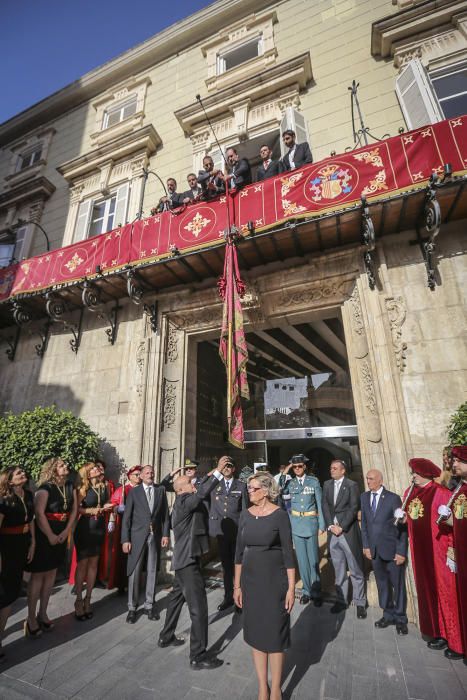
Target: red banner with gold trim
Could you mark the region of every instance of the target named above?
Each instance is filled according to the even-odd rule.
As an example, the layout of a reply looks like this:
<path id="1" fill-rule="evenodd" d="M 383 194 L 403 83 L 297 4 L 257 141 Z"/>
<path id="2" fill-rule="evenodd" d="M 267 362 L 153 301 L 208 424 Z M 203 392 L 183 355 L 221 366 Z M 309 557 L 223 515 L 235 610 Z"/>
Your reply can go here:
<path id="1" fill-rule="evenodd" d="M 324 160 L 245 188 L 232 196 L 212 202 L 198 203 L 174 212 L 165 212 L 103 234 L 27 260 L 0 270 L 0 301 L 25 293 L 35 292 L 96 276 L 100 272 L 116 271 L 127 266 L 169 258 L 174 246 L 181 253 L 205 248 L 222 239 L 230 219 L 244 234 L 248 234 L 248 222 L 252 221 L 257 232 L 265 231 L 291 219 L 308 218 L 355 206 L 363 195 L 370 201 L 401 192 L 423 188 L 433 172 L 442 173 L 444 164 L 449 162 L 455 175 L 467 174 L 467 115 L 417 129 L 371 145 Z"/>

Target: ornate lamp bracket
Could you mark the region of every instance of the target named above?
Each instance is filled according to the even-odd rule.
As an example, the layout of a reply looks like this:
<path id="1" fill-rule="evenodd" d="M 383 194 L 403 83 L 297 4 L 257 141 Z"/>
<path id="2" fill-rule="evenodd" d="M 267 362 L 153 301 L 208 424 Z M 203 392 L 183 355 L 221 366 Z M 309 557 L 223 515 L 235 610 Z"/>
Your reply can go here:
<path id="1" fill-rule="evenodd" d="M 36 354 L 41 358 L 43 357 L 47 348 L 50 326 L 50 321 L 47 320 L 44 325 L 39 328 L 37 332 L 41 341 L 34 346 Z"/>
<path id="2" fill-rule="evenodd" d="M 109 313 L 100 313 L 98 318 L 102 318 L 106 320 L 110 327 L 105 330 L 107 336 L 108 342 L 112 345 L 114 345 L 117 336 L 118 320 L 118 313 L 121 307 L 116 300 L 115 303 L 111 309 Z"/>
<path id="3" fill-rule="evenodd" d="M 127 292 L 129 297 L 132 302 L 138 305 L 141 303 L 145 291 L 138 280 L 137 274 L 135 270 L 129 269 L 126 274 L 127 282 Z"/>
<path id="4" fill-rule="evenodd" d="M 68 310 L 63 299 L 49 291 L 45 296 L 46 300 L 46 312 L 52 321 L 58 323 L 62 323 L 65 330 L 71 332 L 74 337 L 69 341 L 71 349 L 75 354 L 77 353 L 80 345 L 82 332 L 82 324 L 84 312 L 84 306 L 80 310 L 80 314 L 78 324 L 73 323 L 67 320 L 63 316 Z"/>
<path id="5" fill-rule="evenodd" d="M 18 346 L 21 333 L 21 325 L 18 325 L 15 333 L 14 337 L 10 337 L 5 339 L 9 347 L 6 351 L 6 355 L 10 361 L 14 361 L 17 347 Z"/>
<path id="6" fill-rule="evenodd" d="M 374 289 L 376 285 L 374 260 L 373 256 L 376 246 L 374 225 L 369 210 L 367 199 L 363 196 L 361 197 L 362 209 L 361 238 L 362 243 L 366 248 L 363 257 L 366 272 L 370 289 Z"/>
<path id="7" fill-rule="evenodd" d="M 13 316 L 14 321 L 19 327 L 27 325 L 31 321 L 31 317 L 30 313 L 20 302 L 15 300 L 12 304 Z"/>
<path id="8" fill-rule="evenodd" d="M 96 314 L 98 318 L 104 320 L 110 327 L 105 330 L 106 335 L 109 342 L 114 345 L 117 333 L 117 326 L 118 312 L 120 308 L 117 300 L 109 313 L 104 308 L 104 304 L 101 297 L 101 289 L 87 279 L 84 284 L 82 295 L 82 301 L 85 308 Z"/>
<path id="9" fill-rule="evenodd" d="M 439 177 L 434 172 L 431 177 L 425 193 L 424 205 L 421 219 L 417 227 L 417 237 L 424 260 L 427 274 L 427 284 L 430 289 L 434 290 L 437 284 L 433 259 L 433 255 L 436 246 L 435 240 L 440 231 L 441 225 L 441 209 L 437 197 L 437 189 Z M 422 236 L 422 228 L 428 236 Z"/>
<path id="10" fill-rule="evenodd" d="M 158 329 L 158 304 L 157 300 L 152 304 L 144 304 L 143 309 L 144 313 L 149 317 L 152 333 L 157 333 Z"/>

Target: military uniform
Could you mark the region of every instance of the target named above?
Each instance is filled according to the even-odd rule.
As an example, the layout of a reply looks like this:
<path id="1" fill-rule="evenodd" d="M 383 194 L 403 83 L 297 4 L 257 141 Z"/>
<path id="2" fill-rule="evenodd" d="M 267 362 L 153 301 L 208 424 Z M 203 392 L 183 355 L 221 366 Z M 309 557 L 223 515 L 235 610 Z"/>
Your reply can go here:
<path id="1" fill-rule="evenodd" d="M 298 478 L 293 478 L 284 485 L 282 494 L 290 496 L 290 507 L 289 514 L 291 522 L 293 540 L 303 587 L 303 595 L 313 598 L 319 598 L 321 590 L 319 568 L 318 537 L 318 530 L 326 530 L 321 506 L 322 494 L 321 487 L 317 478 L 310 475 L 304 475 L 302 486 Z"/>
<path id="2" fill-rule="evenodd" d="M 224 591 L 225 599 L 229 601 L 233 600 L 233 587 L 234 565 L 238 524 L 241 510 L 248 507 L 247 485 L 238 479 L 232 478 L 230 489 L 227 489 L 225 480 L 222 480 L 210 495 L 209 520 L 209 534 L 217 539 L 224 577 Z"/>

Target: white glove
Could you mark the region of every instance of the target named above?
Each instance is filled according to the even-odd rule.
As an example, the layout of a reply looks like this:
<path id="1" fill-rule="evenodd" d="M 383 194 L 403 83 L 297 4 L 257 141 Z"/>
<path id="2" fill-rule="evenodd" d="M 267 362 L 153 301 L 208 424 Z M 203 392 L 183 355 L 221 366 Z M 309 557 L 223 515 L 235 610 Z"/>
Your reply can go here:
<path id="1" fill-rule="evenodd" d="M 125 505 L 122 504 L 122 505 L 117 506 L 117 513 L 119 514 L 123 514 L 125 510 Z"/>
<path id="2" fill-rule="evenodd" d="M 110 533 L 114 532 L 115 528 L 115 522 L 113 521 L 109 521 L 107 528 L 108 533 Z"/>
<path id="3" fill-rule="evenodd" d="M 448 567 L 451 572 L 451 573 L 456 574 L 457 572 L 457 566 L 456 561 L 453 560 L 448 557 L 447 556 L 446 563 L 447 567 Z M 440 506 L 443 507 L 445 506 Z"/>
<path id="4" fill-rule="evenodd" d="M 440 505 L 438 508 L 438 515 L 442 516 L 444 518 L 448 518 L 451 516 L 452 512 L 450 508 L 448 506 L 444 505 Z"/>
<path id="5" fill-rule="evenodd" d="M 405 512 L 402 508 L 396 508 L 394 512 L 394 518 L 399 519 L 401 520 L 405 518 L 406 513 Z"/>

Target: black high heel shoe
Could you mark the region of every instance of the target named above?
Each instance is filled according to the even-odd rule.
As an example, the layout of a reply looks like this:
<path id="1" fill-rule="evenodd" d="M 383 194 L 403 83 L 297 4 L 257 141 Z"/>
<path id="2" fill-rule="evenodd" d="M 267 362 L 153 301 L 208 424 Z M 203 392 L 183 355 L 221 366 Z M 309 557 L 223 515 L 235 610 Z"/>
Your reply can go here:
<path id="1" fill-rule="evenodd" d="M 55 626 L 56 625 L 52 622 L 45 622 L 41 617 L 40 619 L 39 614 L 36 618 L 36 620 L 40 628 L 47 632 L 52 630 Z"/>
<path id="2" fill-rule="evenodd" d="M 42 631 L 40 627 L 34 630 L 31 629 L 28 620 L 26 619 L 24 623 L 23 632 L 24 630 L 24 635 L 25 637 L 29 637 L 33 639 L 40 637 L 42 635 Z"/>

